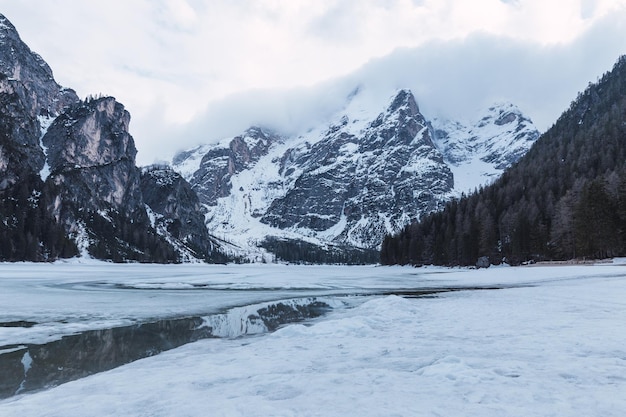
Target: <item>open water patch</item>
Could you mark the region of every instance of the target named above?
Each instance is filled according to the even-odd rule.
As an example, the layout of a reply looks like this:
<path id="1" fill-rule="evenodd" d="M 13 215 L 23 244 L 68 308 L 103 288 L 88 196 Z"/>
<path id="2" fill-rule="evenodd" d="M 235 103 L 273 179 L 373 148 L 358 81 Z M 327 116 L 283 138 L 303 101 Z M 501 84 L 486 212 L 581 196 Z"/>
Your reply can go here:
<path id="1" fill-rule="evenodd" d="M 507 285 L 505 286 L 502 285 L 498 286 L 468 286 L 446 287 L 421 288 L 419 289 L 398 289 L 383 291 L 380 293 L 383 295 L 396 295 L 405 298 L 426 298 L 435 297 L 446 293 L 466 291 L 479 291 L 498 290 L 516 288 L 528 287 L 528 285 Z"/>
<path id="2" fill-rule="evenodd" d="M 225 337 L 231 338 L 270 332 L 286 324 L 319 317 L 342 303 L 337 300 L 308 297 L 308 298 L 285 300 L 232 308 L 222 313 L 205 316 L 174 318 L 105 329 L 85 331 L 43 344 L 29 344 L 0 347 L 0 367 L 2 374 L 0 381 L 0 398 L 6 398 L 19 394 L 45 389 L 101 372 L 202 339 Z"/>
<path id="3" fill-rule="evenodd" d="M 36 322 L 21 320 L 17 320 L 19 321 L 1 322 L 0 323 L 0 327 L 6 327 L 4 328 L 13 327 L 19 327 L 28 328 L 32 327 L 37 324 Z"/>

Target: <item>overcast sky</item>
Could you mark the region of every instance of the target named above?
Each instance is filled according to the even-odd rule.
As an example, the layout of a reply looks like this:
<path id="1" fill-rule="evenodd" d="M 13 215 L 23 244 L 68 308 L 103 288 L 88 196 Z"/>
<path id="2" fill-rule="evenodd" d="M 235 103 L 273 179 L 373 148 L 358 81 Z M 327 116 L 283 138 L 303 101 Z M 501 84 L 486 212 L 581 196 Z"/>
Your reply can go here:
<path id="1" fill-rule="evenodd" d="M 426 116 L 466 117 L 495 101 L 513 101 L 544 131 L 587 84 L 612 67 L 619 55 L 626 53 L 626 0 L 112 0 L 102 1 L 80 0 L 0 0 L 0 10 L 17 28 L 23 40 L 49 63 L 59 84 L 75 89 L 80 97 L 101 93 L 114 96 L 132 113 L 131 131 L 139 148 L 138 164 L 169 158 L 175 150 L 239 133 L 252 123 L 265 123 L 292 133 L 340 108 L 346 95 L 358 85 L 383 98 L 392 88 L 411 88 Z"/>

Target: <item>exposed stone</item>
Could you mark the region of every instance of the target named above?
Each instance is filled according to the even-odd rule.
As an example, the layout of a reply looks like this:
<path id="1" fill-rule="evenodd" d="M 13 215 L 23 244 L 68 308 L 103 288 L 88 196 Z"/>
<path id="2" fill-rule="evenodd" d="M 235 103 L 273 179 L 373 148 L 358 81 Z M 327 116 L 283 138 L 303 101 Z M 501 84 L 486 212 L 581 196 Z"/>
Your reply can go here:
<path id="1" fill-rule="evenodd" d="M 129 214 L 134 212 L 139 208 L 143 209 L 143 201 L 139 184 L 139 171 L 135 164 L 136 150 L 132 136 L 127 132 L 130 116 L 123 106 L 110 96 L 101 99 L 78 103 L 56 119 L 49 128 L 42 141 L 48 150 L 48 161 L 51 172 L 49 180 L 62 189 L 62 200 L 74 202 L 83 210 L 113 210 Z M 59 215 L 63 207 L 57 207 L 55 215 Z M 72 223 L 76 219 L 66 219 Z"/>
<path id="2" fill-rule="evenodd" d="M 481 256 L 483 257 L 479 257 L 476 263 L 476 267 L 480 269 L 481 268 L 488 268 L 492 265 L 491 264 L 489 257 L 485 256 Z"/>
<path id="3" fill-rule="evenodd" d="M 154 165 L 142 168 L 141 181 L 141 189 L 145 202 L 153 214 L 153 226 L 173 244 L 179 247 L 181 251 L 188 251 L 189 259 L 197 258 L 209 261 L 222 262 L 226 260 L 219 250 L 218 245 L 209 234 L 204 222 L 205 211 L 201 205 L 198 197 L 189 184 L 182 176 L 167 166 Z"/>
<path id="4" fill-rule="evenodd" d="M 199 168 L 193 173 L 193 177 L 188 179 L 204 204 L 215 205 L 218 198 L 224 197 L 230 194 L 231 188 L 231 177 L 249 167 L 259 160 L 261 156 L 266 155 L 269 148 L 272 144 L 280 140 L 279 136 L 260 128 L 254 127 L 247 130 L 244 135 L 233 138 L 226 147 L 215 147 L 208 151 L 202 158 Z M 183 152 L 174 157 L 173 165 L 179 165 L 189 156 L 190 152 Z"/>
<path id="5" fill-rule="evenodd" d="M 401 90 L 392 101 L 387 111 L 383 113 L 360 135 L 349 134 L 341 127 L 329 130 L 324 138 L 294 160 L 285 164 L 283 169 L 299 173 L 294 186 L 284 197 L 274 201 L 261 220 L 275 227 L 284 228 L 293 227 L 324 231 L 345 220 L 345 225 L 334 241 L 375 249 L 380 243 L 389 226 L 397 230 L 414 218 L 437 208 L 442 202 L 442 196 L 452 189 L 453 181 L 451 172 L 443 161 L 443 157 L 433 144 L 427 124 L 420 112 L 414 97 L 409 90 Z"/>

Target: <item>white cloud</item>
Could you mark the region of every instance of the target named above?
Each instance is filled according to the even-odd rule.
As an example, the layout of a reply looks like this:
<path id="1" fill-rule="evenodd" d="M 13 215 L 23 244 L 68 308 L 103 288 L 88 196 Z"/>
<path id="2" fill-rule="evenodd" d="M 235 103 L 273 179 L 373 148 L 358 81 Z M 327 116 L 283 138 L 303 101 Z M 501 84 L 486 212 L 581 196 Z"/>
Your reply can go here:
<path id="1" fill-rule="evenodd" d="M 171 139 L 182 123 L 211 130 L 202 133 L 210 138 L 265 115 L 273 120 L 283 120 L 283 125 L 296 126 L 305 109 L 326 111 L 313 104 L 298 104 L 316 95 L 305 88 L 336 77 L 344 77 L 373 61 L 352 78 L 371 72 L 370 77 L 400 77 L 392 83 L 407 83 L 407 78 L 421 79 L 412 83 L 425 109 L 442 107 L 463 109 L 494 95 L 510 95 L 545 125 L 556 111 L 538 110 L 554 102 L 564 106 L 592 78 L 611 64 L 625 50 L 622 29 L 625 22 L 626 0 L 585 0 L 577 1 L 539 0 L 298 0 L 110 0 L 106 2 L 15 0 L 0 0 L 0 9 L 15 24 L 24 40 L 50 64 L 59 83 L 76 89 L 81 96 L 100 92 L 117 97 L 133 115 L 132 131 L 136 139 L 141 163 L 147 163 L 175 144 L 189 144 L 200 135 Z M 549 91 L 550 99 L 538 99 L 535 94 Z M 293 94 L 305 92 L 306 99 L 298 100 Z M 416 56 L 410 59 L 408 49 L 414 48 Z M 245 102 L 247 96 L 262 104 Z M 375 61 L 390 54 L 386 60 Z"/>
<path id="2" fill-rule="evenodd" d="M 316 120 L 323 120 L 342 108 L 348 95 L 355 87 L 360 86 L 370 94 L 371 100 L 382 106 L 393 91 L 399 88 L 411 88 L 415 94 L 421 109 L 427 116 L 470 117 L 497 101 L 512 101 L 533 119 L 540 129 L 546 130 L 569 105 L 577 93 L 603 73 L 611 69 L 618 56 L 626 51 L 626 39 L 619 37 L 626 20 L 624 15 L 607 16 L 574 42 L 566 44 L 545 45 L 480 33 L 461 40 L 435 41 L 416 48 L 399 49 L 385 57 L 374 60 L 349 75 L 311 87 L 284 91 L 260 90 L 237 94 L 214 102 L 192 123 L 184 127 L 185 147 L 240 133 L 247 127 L 254 124 L 263 124 L 290 133 L 305 130 Z M 608 46 L 607 39 L 613 40 Z"/>

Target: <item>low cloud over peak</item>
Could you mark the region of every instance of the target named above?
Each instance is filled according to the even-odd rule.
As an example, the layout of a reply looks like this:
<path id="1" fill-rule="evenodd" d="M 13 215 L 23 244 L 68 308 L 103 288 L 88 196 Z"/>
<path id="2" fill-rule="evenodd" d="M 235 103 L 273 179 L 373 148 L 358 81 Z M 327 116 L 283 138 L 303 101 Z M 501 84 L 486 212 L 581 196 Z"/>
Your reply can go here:
<path id="1" fill-rule="evenodd" d="M 382 110 L 390 95 L 399 88 L 411 88 L 425 116 L 469 119 L 495 102 L 510 102 L 516 104 L 542 130 L 546 130 L 569 105 L 579 91 L 610 69 L 619 56 L 626 52 L 626 42 L 620 34 L 626 22 L 622 15 L 604 17 L 602 24 L 593 27 L 574 41 L 566 44 L 544 45 L 526 42 L 511 38 L 477 33 L 460 40 L 446 41 L 433 41 L 416 48 L 400 48 L 385 57 L 372 60 L 352 74 L 305 88 L 279 90 L 273 89 L 243 92 L 213 102 L 190 123 L 184 126 L 185 145 L 204 143 L 240 133 L 248 126 L 261 124 L 290 135 L 303 131 L 341 111 L 347 104 L 347 98 L 357 86 L 369 104 Z M 615 40 L 609 48 L 606 44 L 607 38 Z"/>

